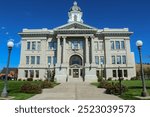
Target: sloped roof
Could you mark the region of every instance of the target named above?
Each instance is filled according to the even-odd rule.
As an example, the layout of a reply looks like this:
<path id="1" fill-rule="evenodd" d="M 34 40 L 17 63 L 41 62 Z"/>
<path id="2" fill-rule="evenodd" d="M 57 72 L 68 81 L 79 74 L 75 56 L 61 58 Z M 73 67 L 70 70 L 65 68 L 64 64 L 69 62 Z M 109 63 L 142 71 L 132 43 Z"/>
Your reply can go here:
<path id="1" fill-rule="evenodd" d="M 9 68 L 8 70 L 8 74 L 9 73 L 12 71 L 16 73 L 18 73 L 18 68 Z M 1 72 L 3 74 L 7 73 L 6 72 L 6 68 L 3 68 Z"/>

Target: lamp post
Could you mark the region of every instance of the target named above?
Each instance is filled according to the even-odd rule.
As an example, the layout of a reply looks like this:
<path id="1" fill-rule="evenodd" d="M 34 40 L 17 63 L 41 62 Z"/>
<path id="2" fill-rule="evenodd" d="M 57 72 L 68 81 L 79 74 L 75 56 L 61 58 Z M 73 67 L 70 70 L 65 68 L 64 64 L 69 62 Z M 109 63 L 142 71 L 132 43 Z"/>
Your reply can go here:
<path id="1" fill-rule="evenodd" d="M 50 82 L 50 81 L 51 77 L 50 79 L 51 75 L 50 66 L 52 64 L 48 63 L 48 69 L 49 67 L 48 72 L 48 82 Z"/>
<path id="2" fill-rule="evenodd" d="M 9 40 L 7 44 L 8 50 L 8 59 L 7 64 L 6 73 L 4 81 L 4 86 L 2 94 L 1 92 L 1 97 L 7 97 L 8 96 L 7 87 L 8 71 L 10 61 L 10 57 L 11 51 L 14 45 L 13 41 L 11 40 Z"/>
<path id="3" fill-rule="evenodd" d="M 120 65 L 118 68 L 118 74 L 119 80 L 118 78 L 119 82 L 119 85 L 120 93 L 119 93 L 121 96 L 122 92 L 122 87 L 121 82 L 122 78 L 121 80 L 122 74 L 122 70 L 120 69 Z"/>
<path id="4" fill-rule="evenodd" d="M 102 69 L 103 62 L 101 62 L 101 77 L 103 80 L 103 69 L 102 71 L 103 67 Z"/>
<path id="5" fill-rule="evenodd" d="M 138 40 L 136 43 L 136 45 L 138 48 L 140 60 L 140 65 L 141 75 L 142 85 L 142 89 L 141 96 L 144 97 L 148 96 L 149 95 L 146 89 L 145 81 L 144 76 L 144 74 L 142 62 L 142 54 L 141 50 L 143 43 L 141 40 Z"/>

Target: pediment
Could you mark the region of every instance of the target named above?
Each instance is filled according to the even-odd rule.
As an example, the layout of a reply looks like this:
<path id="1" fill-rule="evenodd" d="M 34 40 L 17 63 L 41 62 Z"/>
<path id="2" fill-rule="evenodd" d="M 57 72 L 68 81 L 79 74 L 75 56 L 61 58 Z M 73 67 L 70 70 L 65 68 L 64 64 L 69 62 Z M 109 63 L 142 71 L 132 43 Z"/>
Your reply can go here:
<path id="1" fill-rule="evenodd" d="M 76 22 L 72 23 L 69 23 L 58 27 L 53 30 L 60 30 L 63 29 L 61 30 L 67 29 L 65 30 L 69 29 L 67 30 L 71 29 L 69 30 L 76 29 L 91 29 L 95 30 L 96 28 L 93 27 L 82 23 Z"/>

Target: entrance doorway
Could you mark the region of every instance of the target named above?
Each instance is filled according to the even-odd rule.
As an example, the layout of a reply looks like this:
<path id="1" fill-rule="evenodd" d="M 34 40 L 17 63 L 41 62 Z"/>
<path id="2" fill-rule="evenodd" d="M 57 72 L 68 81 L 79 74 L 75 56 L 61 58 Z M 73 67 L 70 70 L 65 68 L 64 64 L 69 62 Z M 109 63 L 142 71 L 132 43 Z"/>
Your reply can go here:
<path id="1" fill-rule="evenodd" d="M 69 75 L 70 76 L 73 78 L 82 78 L 82 68 L 83 70 L 82 62 L 83 64 L 82 58 L 78 55 L 74 55 L 70 57 L 69 66 L 70 64 Z"/>
<path id="2" fill-rule="evenodd" d="M 73 78 L 79 78 L 79 69 L 73 69 Z"/>

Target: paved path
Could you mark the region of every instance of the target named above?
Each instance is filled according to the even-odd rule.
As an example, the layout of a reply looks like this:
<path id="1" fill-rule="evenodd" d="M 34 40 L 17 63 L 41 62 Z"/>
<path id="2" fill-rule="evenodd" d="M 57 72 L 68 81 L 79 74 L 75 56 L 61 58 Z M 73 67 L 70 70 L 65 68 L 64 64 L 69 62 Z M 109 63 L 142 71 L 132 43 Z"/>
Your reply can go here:
<path id="1" fill-rule="evenodd" d="M 120 100 L 122 99 L 118 97 L 113 95 L 109 95 L 104 93 L 105 89 L 100 89 L 94 86 L 89 83 L 83 82 L 79 82 L 81 83 L 77 82 L 72 83 L 66 82 L 68 83 L 63 83 L 51 89 L 44 89 L 42 93 L 43 94 L 38 94 L 28 99 L 31 100 Z"/>

